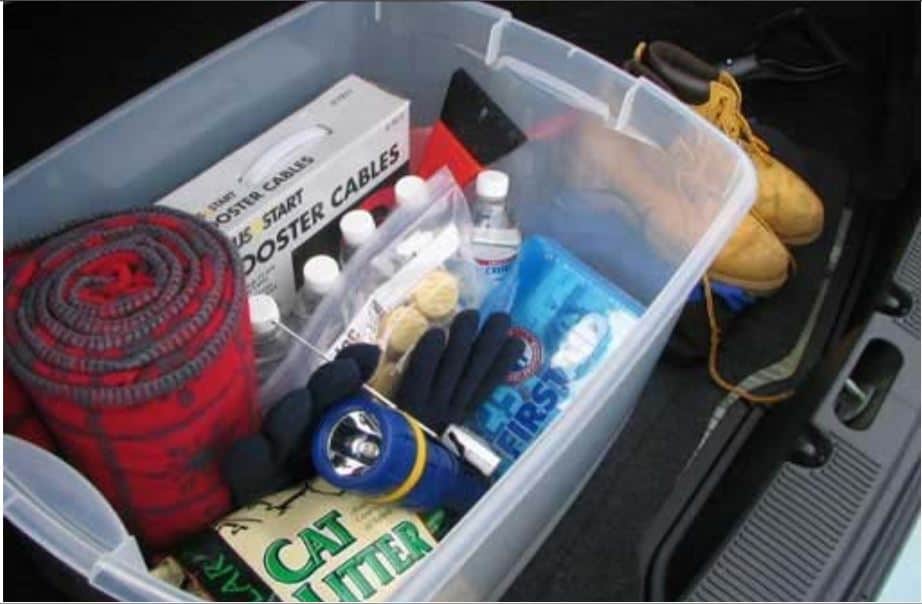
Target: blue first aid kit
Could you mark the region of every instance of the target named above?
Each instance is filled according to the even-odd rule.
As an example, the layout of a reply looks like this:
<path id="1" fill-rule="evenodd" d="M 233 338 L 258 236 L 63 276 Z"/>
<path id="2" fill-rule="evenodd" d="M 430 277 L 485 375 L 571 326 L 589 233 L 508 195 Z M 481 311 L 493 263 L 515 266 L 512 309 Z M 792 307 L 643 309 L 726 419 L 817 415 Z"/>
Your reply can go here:
<path id="1" fill-rule="evenodd" d="M 489 294 L 482 308 L 484 316 L 494 311 L 509 310 L 512 318 L 512 332 L 526 343 L 525 352 L 504 385 L 497 388 L 486 401 L 479 406 L 467 424 L 472 430 L 488 441 L 503 459 L 499 471 L 504 472 L 509 466 L 558 414 L 568 408 L 579 395 L 581 385 L 623 340 L 643 312 L 642 305 L 582 262 L 553 240 L 539 236 L 531 236 L 522 245 L 518 262 L 508 277 Z"/>

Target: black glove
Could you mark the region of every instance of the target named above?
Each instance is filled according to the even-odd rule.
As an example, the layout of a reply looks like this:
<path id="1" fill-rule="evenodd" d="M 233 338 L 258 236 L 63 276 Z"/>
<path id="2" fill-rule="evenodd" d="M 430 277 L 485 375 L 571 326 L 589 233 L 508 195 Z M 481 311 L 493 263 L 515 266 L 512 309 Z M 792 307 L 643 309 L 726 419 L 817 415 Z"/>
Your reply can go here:
<path id="1" fill-rule="evenodd" d="M 381 352 L 375 345 L 357 344 L 343 349 L 335 360 L 318 368 L 310 378 L 306 386 L 291 392 L 278 402 L 264 418 L 260 432 L 235 442 L 222 460 L 222 474 L 229 488 L 236 507 L 244 506 L 262 497 L 291 486 L 314 474 L 310 458 L 310 441 L 315 422 L 330 405 L 346 397 L 357 393 L 374 372 Z"/>
<path id="2" fill-rule="evenodd" d="M 451 323 L 447 340 L 444 330 L 437 328 L 430 329 L 418 341 L 412 352 L 395 399 L 398 406 L 440 434 L 449 424 L 461 423 L 473 406 L 484 401 L 494 389 L 502 383 L 524 350 L 524 342 L 508 334 L 511 322 L 507 313 L 496 313 L 489 316 L 478 334 L 480 314 L 475 310 L 466 310 L 458 314 Z"/>
<path id="3" fill-rule="evenodd" d="M 223 459 L 222 474 L 230 489 L 235 506 L 240 507 L 302 481 L 314 474 L 309 452 L 315 422 L 331 404 L 357 393 L 374 372 L 380 357 L 380 351 L 375 345 L 357 344 L 344 348 L 335 360 L 318 368 L 303 388 L 291 392 L 276 404 L 264 418 L 261 431 L 234 443 Z M 507 314 L 499 313 L 490 316 L 478 334 L 479 314 L 475 309 L 459 313 L 452 322 L 447 339 L 444 329 L 432 328 L 421 337 L 412 352 L 395 401 L 400 407 L 440 434 L 450 423 L 460 423 L 472 406 L 484 400 L 504 379 L 524 350 L 524 342 L 508 335 L 511 320 Z"/>

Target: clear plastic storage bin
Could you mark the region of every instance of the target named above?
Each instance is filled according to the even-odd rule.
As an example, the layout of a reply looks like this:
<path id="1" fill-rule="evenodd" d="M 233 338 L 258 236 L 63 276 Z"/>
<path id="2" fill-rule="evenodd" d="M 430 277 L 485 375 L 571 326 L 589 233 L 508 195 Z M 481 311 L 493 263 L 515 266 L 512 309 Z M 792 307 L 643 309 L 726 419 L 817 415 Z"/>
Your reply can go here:
<path id="1" fill-rule="evenodd" d="M 465 68 L 527 133 L 532 141 L 499 162 L 515 184 L 516 209 L 524 232 L 552 236 L 648 307 L 640 322 L 583 392 L 400 587 L 395 600 L 479 600 L 499 597 L 566 511 L 625 424 L 677 318 L 687 295 L 751 204 L 757 187 L 753 167 L 741 150 L 693 112 L 646 80 L 636 79 L 579 48 L 513 19 L 507 11 L 477 3 L 316 3 L 299 8 L 205 58 L 88 126 L 5 179 L 4 236 L 8 245 L 89 215 L 153 202 L 302 105 L 347 73 L 355 73 L 410 98 L 413 125 L 429 125 L 437 118 L 452 71 Z M 65 462 L 14 437 L 4 437 L 4 513 L 8 519 L 97 588 L 117 599 L 175 600 L 192 597 L 149 576 L 135 541 L 99 493 Z"/>

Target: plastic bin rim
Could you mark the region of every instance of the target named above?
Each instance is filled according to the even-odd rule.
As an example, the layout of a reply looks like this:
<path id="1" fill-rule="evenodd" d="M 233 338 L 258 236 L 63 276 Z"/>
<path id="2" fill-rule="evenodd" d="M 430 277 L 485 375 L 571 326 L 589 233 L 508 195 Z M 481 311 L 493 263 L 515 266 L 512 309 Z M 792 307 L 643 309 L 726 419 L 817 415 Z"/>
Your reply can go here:
<path id="1" fill-rule="evenodd" d="M 596 401 L 606 398 L 601 391 L 603 383 L 612 388 L 620 385 L 651 346 L 658 324 L 666 322 L 676 309 L 669 307 L 668 300 L 684 299 L 747 211 L 755 196 L 756 180 L 753 166 L 742 150 L 727 140 L 720 140 L 737 157 L 739 169 L 734 188 L 708 229 L 653 301 L 608 363 L 614 370 L 595 374 L 584 387 L 583 398 Z M 125 102 L 18 168 L 4 179 L 4 190 L 24 178 L 46 160 L 75 145 L 94 132 L 143 103 L 177 81 L 191 76 L 213 62 L 281 26 L 322 8 L 330 3 L 316 2 L 291 10 L 216 50 Z M 451 578 L 448 574 L 419 581 L 436 556 L 449 556 L 456 568 L 476 552 L 484 537 L 511 513 L 497 514 L 486 508 L 484 497 L 443 540 L 437 549 L 414 570 L 413 579 L 404 583 L 393 595 L 393 600 L 414 601 L 436 594 Z M 506 501 L 519 501 L 544 474 L 548 459 L 556 457 L 554 453 L 566 449 L 581 429 L 593 419 L 603 406 L 597 402 L 583 414 L 563 413 L 539 438 L 526 452 L 503 478 L 491 488 L 490 496 L 507 495 Z M 477 2 L 451 2 L 452 6 L 461 10 L 496 11 L 499 26 L 512 22 L 523 25 L 536 34 L 556 40 L 585 54 L 609 69 L 618 69 L 604 60 L 549 33 L 510 17 L 510 12 Z M 175 596 L 169 586 L 149 575 L 146 568 L 135 569 L 119 564 L 114 566 L 153 599 L 168 600 Z M 692 116 L 717 136 L 723 137 L 712 125 L 643 79 L 638 79 L 638 86 L 645 86 L 679 111 Z M 480 526 L 477 532 L 464 529 L 476 523 Z M 380 5 L 375 2 L 375 14 L 379 15 Z"/>

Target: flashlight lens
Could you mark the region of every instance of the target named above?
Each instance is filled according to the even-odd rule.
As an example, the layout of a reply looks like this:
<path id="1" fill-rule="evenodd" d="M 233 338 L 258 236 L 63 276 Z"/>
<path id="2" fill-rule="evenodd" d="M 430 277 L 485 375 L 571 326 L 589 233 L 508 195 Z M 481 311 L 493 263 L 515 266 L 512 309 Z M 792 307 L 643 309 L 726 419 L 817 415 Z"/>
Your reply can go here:
<path id="1" fill-rule="evenodd" d="M 378 422 L 372 415 L 360 410 L 355 410 L 344 415 L 332 428 L 327 446 L 327 454 L 335 472 L 342 476 L 359 476 L 373 466 L 380 459 L 381 451 L 382 432 Z"/>

